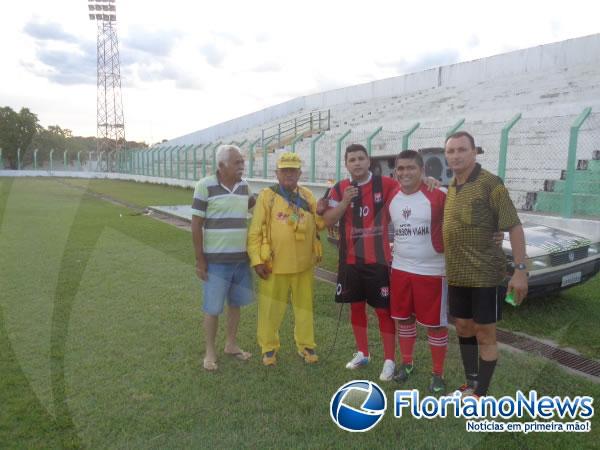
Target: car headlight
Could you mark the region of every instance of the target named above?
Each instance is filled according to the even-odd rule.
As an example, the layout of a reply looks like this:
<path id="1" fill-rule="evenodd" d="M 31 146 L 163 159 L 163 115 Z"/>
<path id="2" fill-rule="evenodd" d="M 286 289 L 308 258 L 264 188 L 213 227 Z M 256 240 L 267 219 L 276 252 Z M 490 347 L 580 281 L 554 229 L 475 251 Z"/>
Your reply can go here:
<path id="1" fill-rule="evenodd" d="M 589 246 L 588 255 L 590 256 L 594 256 L 599 254 L 600 252 L 600 243 L 594 243 Z"/>
<path id="2" fill-rule="evenodd" d="M 527 259 L 527 266 L 530 271 L 543 269 L 551 266 L 551 261 L 549 255 L 540 256 Z"/>

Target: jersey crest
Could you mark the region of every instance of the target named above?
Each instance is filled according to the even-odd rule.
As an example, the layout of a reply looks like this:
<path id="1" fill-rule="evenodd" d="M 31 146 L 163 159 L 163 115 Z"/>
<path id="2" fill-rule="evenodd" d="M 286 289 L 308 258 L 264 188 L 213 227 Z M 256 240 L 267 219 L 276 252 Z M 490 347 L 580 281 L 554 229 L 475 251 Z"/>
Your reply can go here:
<path id="1" fill-rule="evenodd" d="M 412 212 L 410 207 L 406 207 L 402 210 L 402 214 L 405 221 L 407 221 L 409 218 Z"/>

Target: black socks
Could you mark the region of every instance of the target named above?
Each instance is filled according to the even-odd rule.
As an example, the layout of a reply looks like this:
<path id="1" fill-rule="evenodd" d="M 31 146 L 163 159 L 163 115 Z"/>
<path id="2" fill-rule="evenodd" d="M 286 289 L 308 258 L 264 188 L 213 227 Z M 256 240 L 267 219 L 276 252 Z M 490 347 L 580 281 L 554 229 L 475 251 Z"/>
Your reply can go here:
<path id="1" fill-rule="evenodd" d="M 460 352 L 467 381 L 474 382 L 478 380 L 479 366 L 479 352 L 477 340 L 475 336 L 467 337 L 458 336 L 459 342 Z"/>
<path id="2" fill-rule="evenodd" d="M 475 390 L 475 395 L 482 396 L 486 395 L 496 366 L 497 360 L 489 361 L 484 360 L 479 357 L 479 374 L 477 379 L 478 383 L 477 387 Z"/>

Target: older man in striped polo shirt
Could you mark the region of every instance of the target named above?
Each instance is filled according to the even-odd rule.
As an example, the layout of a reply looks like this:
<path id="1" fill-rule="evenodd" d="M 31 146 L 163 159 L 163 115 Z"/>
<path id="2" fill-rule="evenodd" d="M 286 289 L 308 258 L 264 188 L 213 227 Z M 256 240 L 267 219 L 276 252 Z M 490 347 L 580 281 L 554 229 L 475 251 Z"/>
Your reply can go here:
<path id="1" fill-rule="evenodd" d="M 218 325 L 218 316 L 223 312 L 225 301 L 228 302 L 226 341 L 224 353 L 245 361 L 250 358 L 251 354 L 240 349 L 236 339 L 240 316 L 240 307 L 250 304 L 253 300 L 252 278 L 246 249 L 247 233 L 247 213 L 253 202 L 248 185 L 242 178 L 244 167 L 244 160 L 238 147 L 231 145 L 221 145 L 217 151 L 216 157 L 218 168 L 215 174 L 202 179 L 196 185 L 192 208 L 192 230 L 196 259 L 196 274 L 203 282 L 203 304 L 206 351 L 203 363 L 204 370 L 214 371 L 218 368 L 215 342 Z"/>

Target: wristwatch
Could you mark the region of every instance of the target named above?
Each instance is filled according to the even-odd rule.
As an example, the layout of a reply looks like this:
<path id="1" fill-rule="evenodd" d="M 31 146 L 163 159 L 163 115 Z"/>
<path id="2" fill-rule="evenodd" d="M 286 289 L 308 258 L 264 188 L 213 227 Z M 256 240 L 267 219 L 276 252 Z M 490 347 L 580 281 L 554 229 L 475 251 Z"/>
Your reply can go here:
<path id="1" fill-rule="evenodd" d="M 515 271 L 516 270 L 527 270 L 527 268 L 526 264 L 522 263 L 518 263 L 520 264 L 514 264 Z"/>

